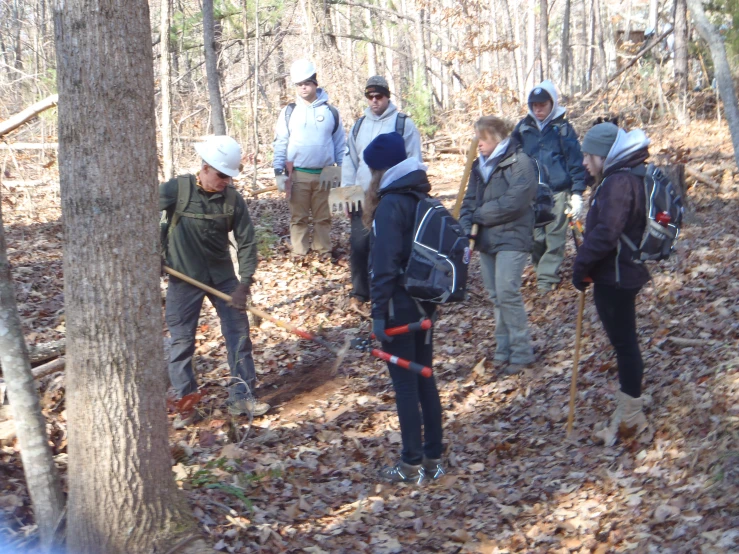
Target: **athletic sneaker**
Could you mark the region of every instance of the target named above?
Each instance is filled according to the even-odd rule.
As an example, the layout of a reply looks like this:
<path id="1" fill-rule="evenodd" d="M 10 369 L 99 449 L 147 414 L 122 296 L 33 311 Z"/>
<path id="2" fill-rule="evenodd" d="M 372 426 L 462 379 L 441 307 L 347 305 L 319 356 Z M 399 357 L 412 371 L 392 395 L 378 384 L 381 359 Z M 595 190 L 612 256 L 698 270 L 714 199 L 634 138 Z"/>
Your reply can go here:
<path id="1" fill-rule="evenodd" d="M 402 461 L 393 466 L 384 466 L 379 472 L 380 477 L 385 480 L 398 483 L 403 482 L 407 482 L 420 484 L 424 478 L 424 472 L 423 465 L 420 464 L 416 465 L 407 464 Z"/>
<path id="2" fill-rule="evenodd" d="M 424 476 L 426 479 L 435 480 L 446 474 L 443 468 L 441 459 L 433 459 L 424 457 L 422 464 L 424 473 Z"/>

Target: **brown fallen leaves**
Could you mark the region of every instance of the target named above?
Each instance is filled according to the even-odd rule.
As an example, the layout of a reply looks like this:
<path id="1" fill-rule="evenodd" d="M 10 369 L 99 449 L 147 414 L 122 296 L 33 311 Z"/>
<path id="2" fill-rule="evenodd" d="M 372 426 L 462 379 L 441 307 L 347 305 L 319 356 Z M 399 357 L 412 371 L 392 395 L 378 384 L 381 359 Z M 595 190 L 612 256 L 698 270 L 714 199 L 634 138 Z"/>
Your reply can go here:
<path id="1" fill-rule="evenodd" d="M 207 303 L 198 333 L 198 367 L 203 396 L 198 405 L 208 416 L 196 428 L 172 434 L 175 477 L 187 495 L 204 532 L 221 552 L 395 553 L 400 552 L 583 552 L 727 552 L 739 549 L 739 434 L 739 374 L 737 367 L 739 268 L 739 212 L 736 181 L 724 194 L 696 186 L 690 191 L 698 222 L 685 228 L 677 256 L 652 270 L 654 280 L 639 295 L 638 326 L 646 368 L 645 391 L 654 398 L 646 413 L 655 430 L 650 443 L 628 436 L 614 448 L 597 447 L 589 438 L 591 427 L 611 414 L 617 382 L 615 361 L 590 299 L 586 306 L 574 439 L 567 442 L 564 432 L 574 340 L 576 296 L 568 284 L 541 300 L 530 267 L 525 274 L 524 294 L 539 360 L 534 369 L 516 377 L 503 376 L 491 360 L 494 346 L 492 306 L 485 300 L 477 262 L 472 264 L 472 289 L 480 292 L 463 305 L 444 307 L 435 329 L 435 373 L 443 401 L 447 476 L 421 486 L 380 484 L 375 478 L 378 467 L 397 460 L 401 446 L 392 390 L 384 365 L 360 353 L 351 351 L 335 378 L 325 369 L 333 360 L 317 346 L 287 334 L 267 322 L 252 333 L 261 395 L 276 407 L 264 417 L 255 420 L 247 435 L 247 418 L 232 419 L 225 410 L 226 356 L 214 310 Z M 254 302 L 298 326 L 320 331 L 332 344 L 369 332 L 369 325 L 347 309 L 350 284 L 346 263 L 296 263 L 290 260 L 283 237 L 267 250 L 272 257 L 261 261 L 254 290 Z M 19 545 L 34 533 L 18 455 L 12 445 L 0 449 L 0 529 Z M 36 234 L 23 233 L 9 213 L 13 267 L 59 263 L 59 225 L 43 210 Z M 62 291 L 60 273 L 18 273 L 19 294 L 34 319 L 25 322 L 41 341 L 59 338 L 58 322 L 32 293 L 43 283 L 45 297 Z M 264 195 L 248 204 L 264 235 L 287 236 L 288 225 L 285 201 Z M 693 163 L 712 162 L 717 140 L 710 126 L 695 124 L 691 131 Z M 430 168 L 436 193 L 451 203 L 461 168 L 436 161 Z M 58 399 L 45 404 L 60 462 L 64 463 L 62 405 Z M 348 254 L 348 224 L 337 216 L 332 235 L 342 262 Z M 44 395 L 59 394 L 59 388 L 45 382 Z M 672 135 L 662 140 L 666 147 L 681 146 Z M 31 259 L 26 253 L 36 250 L 44 253 Z M 563 271 L 569 276 L 570 257 Z"/>

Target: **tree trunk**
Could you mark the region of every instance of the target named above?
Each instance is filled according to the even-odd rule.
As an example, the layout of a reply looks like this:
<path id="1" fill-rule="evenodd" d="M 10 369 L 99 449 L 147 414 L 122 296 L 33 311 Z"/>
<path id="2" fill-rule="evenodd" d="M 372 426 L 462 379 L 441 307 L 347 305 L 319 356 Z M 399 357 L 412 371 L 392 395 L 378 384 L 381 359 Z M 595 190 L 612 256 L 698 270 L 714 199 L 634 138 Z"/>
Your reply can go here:
<path id="1" fill-rule="evenodd" d="M 592 88 L 592 75 L 594 67 L 595 39 L 595 26 L 596 18 L 595 14 L 596 0 L 590 0 L 590 6 L 588 22 L 587 49 L 587 66 L 585 82 L 585 88 L 588 89 Z"/>
<path id="2" fill-rule="evenodd" d="M 365 46 L 367 55 L 367 70 L 370 77 L 378 74 L 377 69 L 377 57 L 375 44 L 370 42 L 365 42 Z M 365 13 L 367 27 L 370 32 L 370 36 L 375 36 L 374 31 L 374 23 L 371 10 L 367 9 Z"/>
<path id="3" fill-rule="evenodd" d="M 254 0 L 255 12 L 255 53 L 254 72 L 253 123 L 254 147 L 253 154 L 254 158 L 253 163 L 253 176 L 252 187 L 255 191 L 258 187 L 257 182 L 258 165 L 259 145 L 259 117 L 258 113 L 260 80 L 259 79 L 260 55 L 260 30 L 259 7 L 259 0 Z"/>
<path id="4" fill-rule="evenodd" d="M 223 106 L 220 87 L 220 81 L 217 63 L 217 52 L 214 21 L 213 0 L 203 0 L 202 6 L 203 12 L 203 22 L 204 42 L 205 62 L 209 97 L 211 109 L 211 124 L 215 135 L 226 135 L 226 126 Z"/>
<path id="5" fill-rule="evenodd" d="M 536 57 L 536 17 L 535 13 L 536 7 L 536 1 L 529 0 L 526 16 L 527 20 L 526 25 L 526 90 L 525 94 L 533 88 L 537 78 L 535 69 Z"/>
<path id="6" fill-rule="evenodd" d="M 724 42 L 715 28 L 708 20 L 703 9 L 701 0 L 687 0 L 687 4 L 699 34 L 708 43 L 715 70 L 715 77 L 718 83 L 718 89 L 724 104 L 724 110 L 731 135 L 736 163 L 739 168 L 739 106 L 733 85 L 730 67 L 728 63 Z"/>
<path id="7" fill-rule="evenodd" d="M 687 93 L 688 89 L 688 35 L 687 12 L 687 5 L 686 0 L 675 0 L 674 29 L 674 76 L 678 90 L 678 95 L 681 105 Z"/>
<path id="8" fill-rule="evenodd" d="M 542 79 L 549 79 L 550 74 L 549 61 L 549 56 L 548 27 L 549 23 L 548 16 L 548 0 L 540 0 L 539 6 L 540 8 L 540 23 L 539 32 L 540 50 L 542 73 Z"/>
<path id="9" fill-rule="evenodd" d="M 182 493 L 178 490 L 171 469 L 165 399 L 167 384 L 163 356 L 159 261 L 157 172 L 153 66 L 148 3 L 144 0 L 109 0 L 103 10 L 89 0 L 68 0 L 55 4 L 55 31 L 59 104 L 59 165 L 64 233 L 64 289 L 67 330 L 68 503 L 67 550 L 76 554 L 165 553 L 180 541 L 193 537 L 194 541 L 177 552 L 211 552 L 197 535 L 197 527 Z"/>
<path id="10" fill-rule="evenodd" d="M 649 0 L 649 10 L 647 30 L 647 35 L 652 34 L 657 34 L 659 6 L 659 0 Z"/>
<path id="11" fill-rule="evenodd" d="M 571 27 L 570 23 L 571 17 L 571 0 L 565 0 L 564 4 L 563 21 L 563 26 L 561 42 L 560 63 L 562 74 L 563 86 L 568 88 L 566 89 L 571 92 L 570 61 L 570 31 Z"/>
<path id="12" fill-rule="evenodd" d="M 20 448 L 26 481 L 33 506 L 35 520 L 38 527 L 42 546 L 47 549 L 53 546 L 55 532 L 64 508 L 64 498 L 46 432 L 46 422 L 42 414 L 38 396 L 34 383 L 26 344 L 23 336 L 15 298 L 15 289 L 6 252 L 6 244 L 0 207 L 0 359 L 4 376 L 7 382 L 7 390 Z"/>
<path id="13" fill-rule="evenodd" d="M 171 90 L 171 70 L 170 59 L 171 41 L 170 36 L 171 0 L 161 0 L 160 48 L 161 66 L 161 85 L 162 111 L 161 123 L 162 153 L 163 162 L 162 167 L 165 182 L 174 176 L 174 165 L 172 135 Z"/>

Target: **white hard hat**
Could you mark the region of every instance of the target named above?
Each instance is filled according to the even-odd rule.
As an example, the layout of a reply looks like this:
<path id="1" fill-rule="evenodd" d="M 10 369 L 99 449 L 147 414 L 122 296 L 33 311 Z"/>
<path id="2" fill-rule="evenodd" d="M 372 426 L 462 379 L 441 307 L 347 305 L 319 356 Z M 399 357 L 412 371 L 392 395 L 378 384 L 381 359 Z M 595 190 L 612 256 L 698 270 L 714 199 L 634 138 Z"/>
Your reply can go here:
<path id="1" fill-rule="evenodd" d="M 293 84 L 298 84 L 308 79 L 316 73 L 316 66 L 312 61 L 305 59 L 300 59 L 292 63 L 290 71 L 291 80 Z"/>
<path id="2" fill-rule="evenodd" d="M 210 136 L 203 142 L 194 144 L 195 150 L 204 162 L 218 171 L 232 177 L 236 177 L 239 173 L 242 151 L 240 146 L 233 138 L 226 136 Z"/>

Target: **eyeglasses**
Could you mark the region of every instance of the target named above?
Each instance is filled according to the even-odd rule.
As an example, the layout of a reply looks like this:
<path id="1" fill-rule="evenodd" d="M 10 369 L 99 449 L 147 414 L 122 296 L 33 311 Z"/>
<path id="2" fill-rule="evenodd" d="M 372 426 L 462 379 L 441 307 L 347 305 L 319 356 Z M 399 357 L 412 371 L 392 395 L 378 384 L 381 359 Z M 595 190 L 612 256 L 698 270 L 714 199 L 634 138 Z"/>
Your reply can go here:
<path id="1" fill-rule="evenodd" d="M 371 101 L 376 100 L 380 100 L 384 98 L 384 94 L 370 93 L 365 95 L 367 99 Z"/>
<path id="2" fill-rule="evenodd" d="M 214 168 L 211 166 L 207 166 L 209 167 L 215 172 L 218 178 L 224 180 L 224 179 L 228 179 L 231 177 L 230 176 L 218 171 Z"/>

